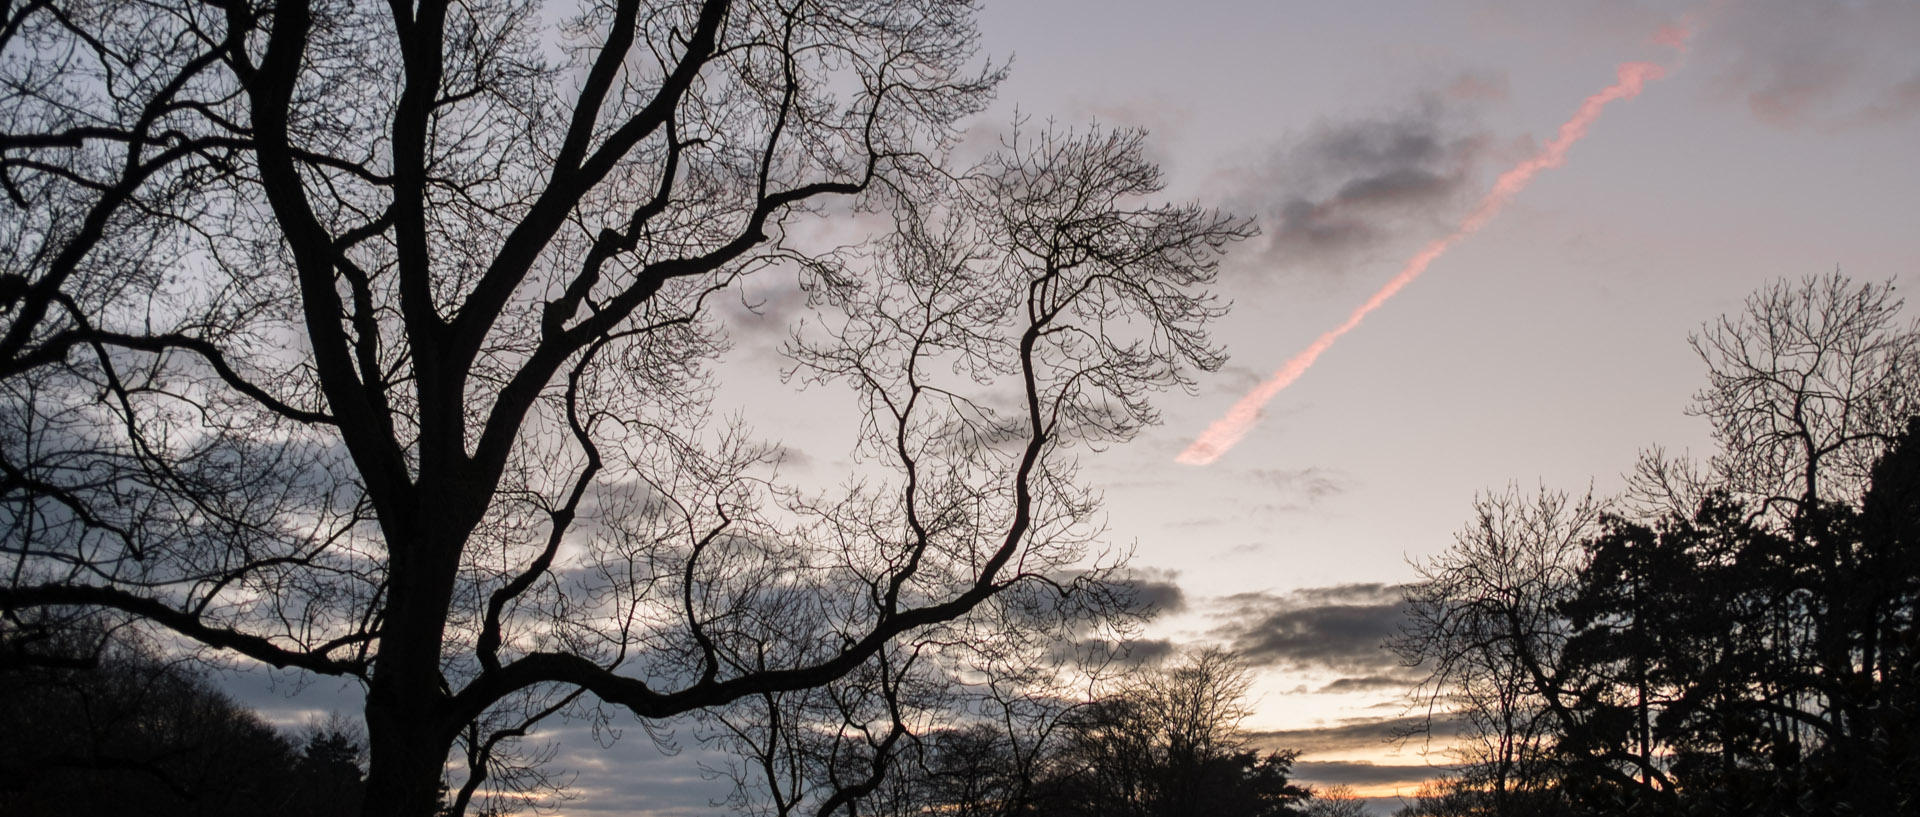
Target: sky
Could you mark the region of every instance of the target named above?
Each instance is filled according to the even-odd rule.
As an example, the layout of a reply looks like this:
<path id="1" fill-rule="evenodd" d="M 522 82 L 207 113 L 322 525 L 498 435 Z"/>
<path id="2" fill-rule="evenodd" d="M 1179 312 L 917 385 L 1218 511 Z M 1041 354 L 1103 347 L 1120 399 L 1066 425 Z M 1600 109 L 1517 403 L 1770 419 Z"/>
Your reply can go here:
<path id="1" fill-rule="evenodd" d="M 1038 3 L 988 8 L 983 23 L 990 47 L 1017 55 L 1002 98 L 1069 123 L 1090 119 L 1149 128 L 1172 192 L 1258 216 L 1264 234 L 1228 259 L 1221 289 L 1235 304 L 1216 332 L 1234 358 L 1193 396 L 1164 399 L 1165 424 L 1090 466 L 1089 476 L 1106 490 L 1113 533 L 1137 541 L 1136 564 L 1170 574 L 1187 603 L 1152 634 L 1181 643 L 1221 641 L 1263 668 L 1251 727 L 1276 745 L 1305 749 L 1298 776 L 1309 783 L 1348 783 L 1370 795 L 1407 794 L 1428 771 L 1416 745 L 1394 754 L 1382 741 L 1404 717 L 1402 670 L 1376 646 L 1398 626 L 1396 585 L 1415 578 L 1410 563 L 1442 552 L 1468 517 L 1475 492 L 1507 486 L 1614 494 L 1643 447 L 1709 452 L 1706 424 L 1685 410 L 1705 371 L 1685 339 L 1766 282 L 1841 270 L 1861 281 L 1920 276 L 1920 52 L 1920 5 L 1909 2 L 1547 3 L 1543 2 L 1206 3 Z M 1266 406 L 1261 423 L 1211 466 L 1172 465 L 1175 456 L 1240 397 L 1361 304 L 1423 246 L 1453 231 L 1504 171 L 1541 148 L 1588 97 L 1615 81 L 1617 65 L 1651 60 L 1667 70 L 1635 98 L 1610 104 L 1557 168 L 1544 170 L 1479 232 L 1462 239 Z M 1700 18 L 1684 56 L 1652 39 L 1690 13 Z"/>
<path id="2" fill-rule="evenodd" d="M 1197 200 L 1258 218 L 1263 235 L 1234 248 L 1218 288 L 1234 305 L 1214 330 L 1233 358 L 1192 393 L 1161 396 L 1164 424 L 1085 463 L 1085 477 L 1106 493 L 1110 542 L 1135 548 L 1134 564 L 1171 602 L 1148 639 L 1232 646 L 1259 669 L 1255 714 L 1245 723 L 1266 745 L 1302 749 L 1297 777 L 1310 784 L 1350 783 L 1384 812 L 1432 771 L 1417 744 L 1395 751 L 1384 739 L 1407 718 L 1405 672 L 1377 645 L 1398 625 L 1397 586 L 1415 577 L 1412 564 L 1447 549 L 1477 493 L 1510 485 L 1611 495 L 1641 449 L 1655 445 L 1703 456 L 1712 446 L 1703 421 L 1685 412 L 1704 375 L 1686 337 L 1767 282 L 1840 270 L 1860 281 L 1920 281 L 1920 4 L 1907 0 L 1551 3 L 1520 0 L 1257 2 L 1250 0 L 989 0 L 980 18 L 985 56 L 1014 61 L 995 108 L 978 118 L 976 140 L 992 140 L 1018 112 L 1068 128 L 1093 123 L 1146 128 L 1173 200 Z M 1616 66 L 1635 60 L 1666 68 L 1635 98 L 1610 104 L 1558 167 L 1545 169 L 1478 232 L 1463 238 L 1276 396 L 1241 442 L 1208 466 L 1178 465 L 1174 458 L 1231 405 L 1374 293 L 1421 247 L 1454 231 L 1503 171 L 1541 149 L 1587 97 L 1616 81 Z M 576 724 L 552 732 L 579 797 L 563 814 L 695 814 L 725 788 L 699 777 L 697 746 L 665 759 L 637 726 L 610 750 Z M 311 681 L 296 697 L 257 674 L 233 678 L 235 694 L 285 722 L 315 710 L 359 708 L 353 690 Z M 1699 21 L 1683 55 L 1654 37 L 1689 13 Z M 749 416 L 761 430 L 811 440 L 804 420 Z M 822 454 L 810 467 L 832 470 L 840 454 Z"/>

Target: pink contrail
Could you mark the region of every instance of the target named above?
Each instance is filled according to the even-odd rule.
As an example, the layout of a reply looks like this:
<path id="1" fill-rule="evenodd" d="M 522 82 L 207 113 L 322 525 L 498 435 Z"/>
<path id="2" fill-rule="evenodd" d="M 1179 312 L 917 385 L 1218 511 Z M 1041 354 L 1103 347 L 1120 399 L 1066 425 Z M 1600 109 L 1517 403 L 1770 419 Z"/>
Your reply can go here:
<path id="1" fill-rule="evenodd" d="M 1482 228 L 1541 171 L 1561 165 L 1569 148 L 1583 136 L 1608 103 L 1637 96 L 1646 82 L 1662 77 L 1664 69 L 1653 63 L 1631 62 L 1618 66 L 1618 82 L 1587 98 L 1574 115 L 1561 126 L 1556 137 L 1535 154 L 1499 176 L 1492 188 L 1453 232 L 1429 243 L 1409 260 L 1400 272 L 1350 314 L 1342 324 L 1327 332 L 1289 360 L 1274 375 L 1236 403 L 1175 459 L 1182 464 L 1203 465 L 1212 463 L 1243 438 L 1256 422 L 1262 406 L 1304 374 L 1325 350 L 1415 279 L 1457 242 Z M 1681 45 L 1687 33 L 1684 29 L 1662 30 L 1663 44 Z"/>

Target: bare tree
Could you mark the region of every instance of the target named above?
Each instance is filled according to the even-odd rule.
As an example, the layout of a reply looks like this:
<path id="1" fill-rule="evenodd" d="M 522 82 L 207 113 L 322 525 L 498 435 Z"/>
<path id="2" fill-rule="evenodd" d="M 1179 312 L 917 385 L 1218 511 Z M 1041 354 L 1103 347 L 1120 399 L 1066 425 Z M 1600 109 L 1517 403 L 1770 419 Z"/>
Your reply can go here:
<path id="1" fill-rule="evenodd" d="M 276 666 L 359 679 L 366 689 L 367 814 L 429 814 L 456 743 L 474 782 L 545 716 L 620 707 L 649 722 L 828 684 L 876 663 L 907 633 L 962 618 L 1008 588 L 1050 583 L 1087 556 L 1098 532 L 1095 497 L 1074 482 L 1075 447 L 1120 442 L 1154 417 L 1144 396 L 1221 362 L 1204 333 L 1216 255 L 1248 225 L 1198 208 L 1138 204 L 1158 183 L 1131 132 L 1022 142 L 958 182 L 939 162 L 958 119 L 982 107 L 1000 71 L 975 67 L 971 3 L 942 0 L 590 0 L 567 10 L 519 0 L 369 4 L 345 2 L 79 3 L 41 0 L 0 6 L 0 310 L 0 545 L 5 555 L 0 614 L 24 620 L 45 609 L 115 610 L 205 648 Z M 861 473 L 840 489 L 778 482 L 776 449 L 713 422 L 712 363 L 727 341 L 708 304 L 754 272 L 797 274 L 816 318 L 790 349 L 803 382 L 849 384 L 862 410 Z M 874 215 L 884 235 L 870 250 L 809 250 L 808 224 Z"/>
<path id="2" fill-rule="evenodd" d="M 1250 711 L 1245 697 L 1252 681 L 1249 669 L 1237 656 L 1213 646 L 1186 652 L 1121 684 L 1118 690 L 1077 711 L 1069 723 L 1061 760 L 1047 784 L 1055 799 L 1044 813 L 1138 817 L 1169 817 L 1187 814 L 1253 815 L 1279 817 L 1297 814 L 1296 807 L 1310 792 L 1288 781 L 1295 752 L 1281 751 L 1262 754 L 1250 748 L 1238 725 Z"/>
<path id="3" fill-rule="evenodd" d="M 971 613 L 896 636 L 890 668 L 784 696 L 764 695 L 749 709 L 713 713 L 723 742 L 752 762 L 725 771 L 737 784 L 734 805 L 746 811 L 827 813 L 873 794 L 894 752 L 927 756 L 922 741 L 957 727 L 995 719 L 1013 760 L 1030 768 L 1047 739 L 1010 722 L 1017 715 L 1051 727 L 1063 684 L 1097 677 L 1112 648 L 1082 656 L 1071 644 L 1086 637 L 1104 646 L 1130 635 L 1141 613 L 1125 580 L 1122 552 L 1088 553 L 1097 544 L 1093 496 L 1074 486 L 1070 466 L 1033 455 L 1033 428 L 1051 439 L 1102 443 L 1126 439 L 1154 416 L 1136 388 L 1170 380 L 1172 359 L 1215 354 L 1183 328 L 1212 314 L 1206 302 L 1173 298 L 1211 251 L 1205 248 L 1241 228 L 1195 209 L 1140 205 L 1137 198 L 1158 189 L 1158 171 L 1143 158 L 1140 132 L 1047 132 L 1032 136 L 1017 132 L 1002 150 L 962 176 L 955 199 L 917 204 L 917 220 L 882 244 L 882 268 L 894 275 L 869 288 L 848 283 L 828 290 L 839 317 L 797 337 L 791 351 L 799 378 L 849 381 L 864 397 L 873 455 L 903 463 L 909 491 L 925 500 L 903 519 L 911 532 L 942 549 L 977 537 L 981 510 L 1018 504 L 1022 484 L 1045 485 L 1047 508 L 1033 523 L 1054 549 L 1028 549 L 1017 568 L 1022 579 L 981 600 Z M 805 507 L 837 540 L 882 522 L 868 491 L 833 504 Z M 872 600 L 926 591 L 874 570 L 847 589 Z M 980 568 L 969 548 L 955 548 L 939 568 L 964 581 Z M 789 627 L 811 627 L 816 619 L 782 614 Z M 860 758 L 861 774 L 847 776 L 847 751 Z M 1007 481 L 1005 473 L 1032 468 L 1031 477 Z M 1008 780 L 1020 787 L 1029 776 L 1017 771 Z M 1011 375 L 1018 391 L 996 386 Z"/>
<path id="4" fill-rule="evenodd" d="M 1696 395 L 1691 412 L 1712 422 L 1718 452 L 1703 475 L 1660 456 L 1644 457 L 1637 481 L 1646 495 L 1674 497 L 1663 510 L 1689 511 L 1698 505 L 1702 490 L 1672 490 L 1677 484 L 1720 488 L 1782 520 L 1812 511 L 1819 502 L 1858 502 L 1872 467 L 1909 416 L 1920 413 L 1920 322 L 1899 320 L 1902 302 L 1891 283 L 1856 285 L 1838 271 L 1831 274 L 1769 284 L 1748 297 L 1741 312 L 1707 324 L 1689 342 L 1707 366 L 1708 385 Z"/>
<path id="5" fill-rule="evenodd" d="M 1339 784 L 1315 790 L 1311 799 L 1301 809 L 1303 817 L 1365 817 L 1368 813 L 1365 802 L 1350 785 Z"/>
<path id="6" fill-rule="evenodd" d="M 1576 705 L 1583 679 L 1568 677 L 1562 655 L 1574 630 L 1562 607 L 1577 591 L 1586 542 L 1601 532 L 1602 506 L 1590 496 L 1577 498 L 1543 489 L 1530 498 L 1513 485 L 1505 491 L 1476 498 L 1474 519 L 1456 538 L 1455 548 L 1417 567 L 1421 579 L 1407 585 L 1408 620 L 1389 646 L 1408 664 L 1428 673 L 1415 700 L 1427 712 L 1429 729 L 1437 713 L 1458 718 L 1461 743 L 1456 747 L 1470 788 L 1484 791 L 1496 815 L 1530 811 L 1529 798 L 1549 796 L 1559 781 L 1560 736 L 1579 728 L 1582 716 Z M 1595 759 L 1608 775 L 1632 782 L 1628 769 L 1665 781 L 1649 758 L 1615 755 Z"/>
<path id="7" fill-rule="evenodd" d="M 908 762 L 918 736 L 933 728 L 927 716 L 942 713 L 947 690 L 922 664 L 932 659 L 919 651 L 893 649 L 835 683 L 809 689 L 761 695 L 747 705 L 702 714 L 719 730 L 714 741 L 728 753 L 728 766 L 711 771 L 735 784 L 726 803 L 739 813 L 758 815 L 827 815 L 835 813 L 915 814 L 920 798 L 899 788 L 895 767 Z"/>
<path id="8" fill-rule="evenodd" d="M 1601 514 L 1598 505 L 1544 492 L 1530 503 L 1514 491 L 1476 502 L 1476 520 L 1448 554 L 1419 567 L 1423 580 L 1408 587 L 1412 619 L 1393 648 L 1430 672 L 1420 703 L 1462 716 L 1468 742 L 1462 778 L 1422 800 L 1430 811 L 1491 809 L 1497 813 L 1534 810 L 1527 797 L 1563 797 L 1622 808 L 1673 808 L 1712 785 L 1717 799 L 1765 802 L 1802 783 L 1802 758 L 1813 768 L 1862 745 L 1841 725 L 1848 712 L 1894 711 L 1865 701 L 1881 693 L 1873 665 L 1897 624 L 1879 611 L 1902 609 L 1903 565 L 1853 524 L 1874 470 L 1920 403 L 1920 330 L 1900 323 L 1891 285 L 1855 285 L 1838 273 L 1765 287 L 1747 300 L 1743 311 L 1710 324 L 1691 341 L 1709 372 L 1692 410 L 1712 422 L 1719 452 L 1703 466 L 1656 450 L 1642 454 L 1624 503 L 1641 521 Z"/>

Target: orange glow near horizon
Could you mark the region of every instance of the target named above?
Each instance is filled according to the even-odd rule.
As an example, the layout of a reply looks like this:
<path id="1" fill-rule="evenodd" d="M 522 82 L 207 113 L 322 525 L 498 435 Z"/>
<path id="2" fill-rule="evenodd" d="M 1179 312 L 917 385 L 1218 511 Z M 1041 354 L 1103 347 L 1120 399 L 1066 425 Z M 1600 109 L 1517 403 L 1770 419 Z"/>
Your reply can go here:
<path id="1" fill-rule="evenodd" d="M 1665 68 L 1651 62 L 1629 62 L 1618 66 L 1616 83 L 1589 97 L 1543 149 L 1500 175 L 1490 190 L 1453 232 L 1434 240 L 1413 255 L 1394 277 L 1351 313 L 1344 322 L 1324 334 L 1283 364 L 1271 377 L 1241 399 L 1175 458 L 1178 463 L 1201 466 L 1214 462 L 1247 435 L 1259 419 L 1262 407 L 1306 372 L 1320 356 L 1341 337 L 1361 324 L 1364 318 L 1420 276 L 1455 243 L 1481 229 L 1542 170 L 1561 166 L 1570 147 L 1583 137 L 1608 103 L 1636 97 L 1647 82 L 1663 77 Z M 1669 26 L 1655 35 L 1656 43 L 1682 47 L 1690 31 Z"/>

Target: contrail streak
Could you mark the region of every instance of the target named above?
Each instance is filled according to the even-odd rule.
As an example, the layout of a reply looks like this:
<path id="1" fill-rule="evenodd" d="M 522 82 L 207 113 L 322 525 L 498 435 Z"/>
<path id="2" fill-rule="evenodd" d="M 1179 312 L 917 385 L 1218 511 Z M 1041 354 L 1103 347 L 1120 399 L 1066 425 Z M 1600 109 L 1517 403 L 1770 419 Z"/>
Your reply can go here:
<path id="1" fill-rule="evenodd" d="M 1586 99 L 1575 114 L 1561 126 L 1556 137 L 1535 154 L 1499 176 L 1492 188 L 1454 231 L 1429 243 L 1407 261 L 1402 270 L 1348 316 L 1342 324 L 1327 332 L 1289 360 L 1267 380 L 1237 402 L 1175 459 L 1182 464 L 1203 465 L 1212 463 L 1243 438 L 1257 422 L 1262 406 L 1304 374 L 1323 352 L 1421 274 L 1456 242 L 1481 229 L 1542 170 L 1562 165 L 1569 147 L 1583 137 L 1608 103 L 1637 96 L 1646 82 L 1660 78 L 1665 70 L 1654 63 L 1632 62 L 1619 65 L 1617 82 Z M 1677 44 L 1683 34 L 1674 35 Z"/>

